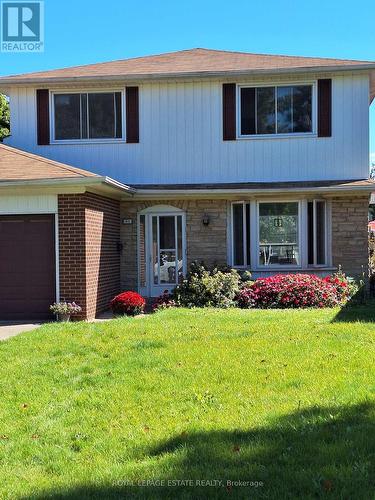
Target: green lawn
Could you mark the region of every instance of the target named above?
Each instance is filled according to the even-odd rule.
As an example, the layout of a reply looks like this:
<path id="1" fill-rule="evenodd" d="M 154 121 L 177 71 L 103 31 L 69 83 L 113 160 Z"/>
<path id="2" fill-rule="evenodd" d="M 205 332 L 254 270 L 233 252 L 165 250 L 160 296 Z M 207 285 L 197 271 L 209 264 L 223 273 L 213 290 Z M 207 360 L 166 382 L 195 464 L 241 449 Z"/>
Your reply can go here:
<path id="1" fill-rule="evenodd" d="M 114 320 L 104 323 L 48 324 L 39 329 L 0 343 L 0 498 L 78 498 L 286 498 L 375 498 L 375 316 L 373 304 L 344 311 L 333 310 L 305 311 L 171 310 L 139 318 Z M 193 486 L 176 487 L 167 485 L 172 480 L 193 481 Z M 227 481 L 249 481 L 248 486 L 227 486 Z M 219 486 L 203 484 L 209 480 L 223 481 Z"/>

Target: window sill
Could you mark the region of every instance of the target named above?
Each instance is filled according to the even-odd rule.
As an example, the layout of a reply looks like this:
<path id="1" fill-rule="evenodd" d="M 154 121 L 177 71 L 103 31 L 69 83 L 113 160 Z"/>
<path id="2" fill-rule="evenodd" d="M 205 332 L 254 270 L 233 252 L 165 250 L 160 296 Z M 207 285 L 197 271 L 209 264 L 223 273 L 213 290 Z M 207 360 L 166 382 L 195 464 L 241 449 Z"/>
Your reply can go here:
<path id="1" fill-rule="evenodd" d="M 258 267 L 254 268 L 242 266 L 231 266 L 235 269 L 242 271 L 247 271 L 259 273 L 263 273 L 279 271 L 290 271 L 294 272 L 307 273 L 323 271 L 323 272 L 332 271 L 336 271 L 338 267 L 330 266 L 312 266 L 308 267 L 294 266 L 279 266 L 270 266 Z"/>
<path id="2" fill-rule="evenodd" d="M 237 140 L 262 140 L 269 139 L 267 140 L 284 139 L 291 139 L 312 138 L 316 138 L 319 136 L 315 133 L 301 133 L 299 134 L 271 134 L 255 135 L 257 134 L 251 135 L 241 135 L 237 136 Z"/>
<path id="3" fill-rule="evenodd" d="M 55 140 L 50 142 L 50 145 L 82 145 L 103 144 L 122 144 L 122 143 L 126 144 L 126 140 L 124 139 L 94 139 L 92 140 Z"/>

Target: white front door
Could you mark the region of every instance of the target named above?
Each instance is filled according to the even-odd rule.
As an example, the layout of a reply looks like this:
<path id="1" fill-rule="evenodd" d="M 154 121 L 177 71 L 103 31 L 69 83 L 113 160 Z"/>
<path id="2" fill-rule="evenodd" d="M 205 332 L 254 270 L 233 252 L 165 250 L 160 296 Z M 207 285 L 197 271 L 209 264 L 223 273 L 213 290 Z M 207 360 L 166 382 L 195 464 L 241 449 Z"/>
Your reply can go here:
<path id="1" fill-rule="evenodd" d="M 148 213 L 140 215 L 139 224 L 138 244 L 139 266 L 139 282 L 140 293 L 145 296 L 154 297 L 158 296 L 166 290 L 172 291 L 181 278 L 186 272 L 186 260 L 185 213 L 162 212 L 164 213 Z"/>

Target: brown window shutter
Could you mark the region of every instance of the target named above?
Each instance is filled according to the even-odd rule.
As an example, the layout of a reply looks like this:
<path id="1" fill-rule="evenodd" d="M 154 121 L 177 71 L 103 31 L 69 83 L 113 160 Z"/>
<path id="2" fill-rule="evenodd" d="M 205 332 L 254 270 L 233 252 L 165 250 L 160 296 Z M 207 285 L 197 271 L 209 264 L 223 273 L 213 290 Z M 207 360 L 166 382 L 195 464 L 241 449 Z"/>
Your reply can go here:
<path id="1" fill-rule="evenodd" d="M 318 137 L 331 137 L 332 133 L 332 79 L 319 79 L 318 82 Z"/>
<path id="2" fill-rule="evenodd" d="M 50 136 L 49 103 L 49 89 L 37 89 L 36 93 L 37 105 L 37 141 L 38 145 L 46 145 L 50 144 Z"/>
<path id="3" fill-rule="evenodd" d="M 232 83 L 227 84 L 223 84 L 223 139 L 224 141 L 236 139 L 236 84 Z"/>
<path id="4" fill-rule="evenodd" d="M 129 143 L 139 143 L 139 94 L 138 87 L 126 87 L 126 141 Z"/>

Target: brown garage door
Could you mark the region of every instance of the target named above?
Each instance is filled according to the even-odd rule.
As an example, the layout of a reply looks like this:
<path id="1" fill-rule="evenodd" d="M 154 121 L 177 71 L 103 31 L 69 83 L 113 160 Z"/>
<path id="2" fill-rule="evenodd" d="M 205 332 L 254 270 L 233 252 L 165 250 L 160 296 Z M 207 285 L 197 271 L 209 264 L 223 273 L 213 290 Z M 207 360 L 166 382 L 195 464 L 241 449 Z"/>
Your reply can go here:
<path id="1" fill-rule="evenodd" d="M 54 215 L 18 215 L 16 216 L 0 216 L 0 320 L 19 319 L 45 319 L 50 317 L 49 306 L 55 299 L 55 238 Z"/>

